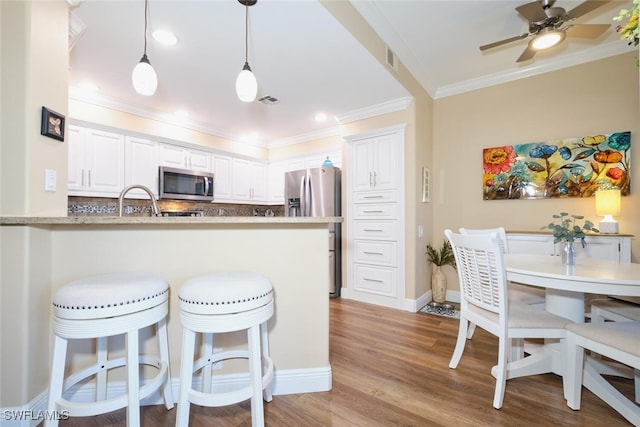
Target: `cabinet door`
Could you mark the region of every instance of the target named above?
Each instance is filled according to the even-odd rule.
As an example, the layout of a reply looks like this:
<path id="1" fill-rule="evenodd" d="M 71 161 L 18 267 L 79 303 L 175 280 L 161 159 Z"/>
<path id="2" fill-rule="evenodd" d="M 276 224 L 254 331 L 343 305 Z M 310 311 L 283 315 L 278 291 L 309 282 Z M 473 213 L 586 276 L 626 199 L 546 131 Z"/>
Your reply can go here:
<path id="1" fill-rule="evenodd" d="M 178 168 L 183 168 L 183 169 L 187 167 L 187 154 L 183 147 L 173 145 L 165 144 L 159 144 L 159 164 L 164 166 L 168 166 Z"/>
<path id="2" fill-rule="evenodd" d="M 251 165 L 251 200 L 256 201 L 267 201 L 267 169 L 265 164 L 256 162 L 252 162 Z"/>
<path id="3" fill-rule="evenodd" d="M 378 137 L 372 142 L 374 151 L 372 157 L 373 187 L 377 190 L 392 189 L 397 187 L 395 166 L 397 163 L 397 155 L 398 147 L 396 134 L 391 134 Z"/>
<path id="4" fill-rule="evenodd" d="M 85 137 L 86 137 L 86 133 L 84 129 L 70 124 L 68 127 L 68 189 L 69 194 L 74 195 L 83 190 L 84 184 L 85 165 L 84 162 L 84 148 L 86 144 Z"/>
<path id="5" fill-rule="evenodd" d="M 231 199 L 232 195 L 232 161 L 231 157 L 214 154 L 212 157 L 213 159 L 214 185 L 214 200 L 220 200 Z"/>
<path id="6" fill-rule="evenodd" d="M 267 200 L 270 202 L 284 203 L 284 175 L 287 170 L 288 172 L 288 162 L 284 161 L 269 163 L 268 170 L 268 183 Z"/>
<path id="7" fill-rule="evenodd" d="M 99 130 L 89 129 L 85 163 L 89 172 L 86 181 L 86 186 L 92 194 L 118 195 L 124 187 L 124 139 L 123 135 L 116 134 Z"/>
<path id="8" fill-rule="evenodd" d="M 234 199 L 241 200 L 250 200 L 251 184 L 251 176 L 252 172 L 251 167 L 251 162 L 243 159 L 233 159 L 233 177 L 232 188 L 233 190 L 232 195 Z"/>
<path id="9" fill-rule="evenodd" d="M 133 185 L 138 184 L 147 186 L 157 197 L 158 194 L 158 183 L 159 179 L 158 170 L 158 145 L 156 141 L 127 136 L 125 140 L 125 185 Z M 142 190 L 134 189 L 127 194 L 127 197 L 135 196 L 148 197 L 146 193 Z"/>
<path id="10" fill-rule="evenodd" d="M 373 145 L 371 140 L 366 142 L 358 142 L 354 144 L 353 149 L 353 190 L 356 191 L 370 191 L 373 187 Z"/>
<path id="11" fill-rule="evenodd" d="M 189 169 L 210 172 L 211 170 L 211 155 L 209 152 L 200 150 L 188 149 L 187 159 L 188 163 L 187 168 Z"/>

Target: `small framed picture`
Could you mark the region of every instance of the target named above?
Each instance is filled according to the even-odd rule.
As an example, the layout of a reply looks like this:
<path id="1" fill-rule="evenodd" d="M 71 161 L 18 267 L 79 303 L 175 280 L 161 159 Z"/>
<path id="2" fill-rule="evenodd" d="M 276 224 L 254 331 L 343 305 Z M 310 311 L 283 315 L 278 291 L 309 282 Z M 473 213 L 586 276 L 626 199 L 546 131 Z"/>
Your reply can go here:
<path id="1" fill-rule="evenodd" d="M 64 141 L 65 119 L 64 115 L 58 113 L 43 106 L 42 108 L 41 125 L 41 135 L 43 135 L 56 139 L 60 141 Z"/>
<path id="2" fill-rule="evenodd" d="M 424 167 L 422 169 L 422 202 L 429 202 L 430 200 L 430 171 L 428 168 Z"/>

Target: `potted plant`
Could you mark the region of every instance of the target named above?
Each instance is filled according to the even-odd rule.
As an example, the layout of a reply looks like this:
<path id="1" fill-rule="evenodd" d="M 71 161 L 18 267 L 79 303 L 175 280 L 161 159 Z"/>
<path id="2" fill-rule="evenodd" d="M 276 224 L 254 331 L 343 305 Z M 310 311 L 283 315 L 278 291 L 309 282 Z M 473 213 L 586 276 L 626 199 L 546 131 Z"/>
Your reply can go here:
<path id="1" fill-rule="evenodd" d="M 571 214 L 564 212 L 553 215 L 553 221 L 541 229 L 551 229 L 554 237 L 554 243 L 563 242 L 562 263 L 571 265 L 575 264 L 575 251 L 573 244 L 576 240 L 580 240 L 583 248 L 586 246 L 586 232 L 590 232 L 599 233 L 598 229 L 594 227 L 592 222 L 588 220 L 584 220 L 584 224 L 580 225 L 576 222 L 583 220 L 584 216 Z"/>
<path id="2" fill-rule="evenodd" d="M 432 292 L 432 302 L 436 305 L 444 304 L 446 300 L 446 295 L 447 283 L 445 274 L 442 272 L 441 267 L 449 265 L 456 269 L 456 264 L 454 254 L 450 242 L 446 239 L 439 249 L 436 248 L 429 243 L 426 248 L 427 260 L 437 267 L 432 272 L 431 282 Z"/>

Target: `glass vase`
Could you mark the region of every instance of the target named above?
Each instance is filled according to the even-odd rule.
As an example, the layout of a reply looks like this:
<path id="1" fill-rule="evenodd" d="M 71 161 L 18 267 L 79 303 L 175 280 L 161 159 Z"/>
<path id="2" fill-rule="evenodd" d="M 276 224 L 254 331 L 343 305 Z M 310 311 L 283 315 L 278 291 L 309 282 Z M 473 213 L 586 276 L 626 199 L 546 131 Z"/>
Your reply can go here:
<path id="1" fill-rule="evenodd" d="M 574 242 L 572 242 L 566 241 L 568 242 L 564 242 L 564 246 L 563 247 L 561 256 L 562 258 L 562 263 L 566 265 L 575 265 L 575 253 Z"/>

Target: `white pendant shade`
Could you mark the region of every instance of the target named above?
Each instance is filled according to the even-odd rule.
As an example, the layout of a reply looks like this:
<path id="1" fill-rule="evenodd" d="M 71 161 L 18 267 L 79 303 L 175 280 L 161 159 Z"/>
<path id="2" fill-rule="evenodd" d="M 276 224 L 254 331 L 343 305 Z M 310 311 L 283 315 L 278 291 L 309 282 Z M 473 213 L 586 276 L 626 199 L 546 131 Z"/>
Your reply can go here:
<path id="1" fill-rule="evenodd" d="M 245 66 L 238 76 L 236 80 L 236 89 L 237 95 L 240 100 L 244 102 L 253 102 L 257 95 L 257 81 L 254 75 L 248 66 Z"/>
<path id="2" fill-rule="evenodd" d="M 146 57 L 146 55 L 144 55 L 140 62 L 136 66 L 133 71 L 132 77 L 132 81 L 135 91 L 142 95 L 149 96 L 154 94 L 156 90 L 158 81 L 156 73 Z"/>

